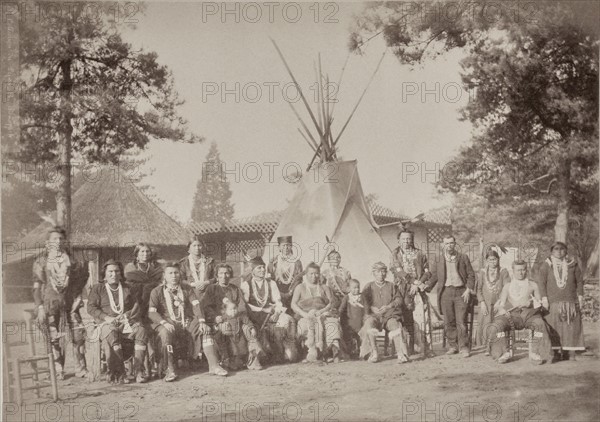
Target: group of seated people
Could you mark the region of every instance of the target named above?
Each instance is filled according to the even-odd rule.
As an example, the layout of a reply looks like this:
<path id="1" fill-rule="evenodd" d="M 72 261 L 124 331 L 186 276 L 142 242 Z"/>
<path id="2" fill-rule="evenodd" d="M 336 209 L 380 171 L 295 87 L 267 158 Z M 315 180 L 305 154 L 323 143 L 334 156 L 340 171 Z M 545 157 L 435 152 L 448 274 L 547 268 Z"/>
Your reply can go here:
<path id="1" fill-rule="evenodd" d="M 431 275 L 425 259 L 401 241 L 405 236 L 399 235 L 400 246 L 395 249 L 391 264 L 395 282 L 386 280 L 389 267 L 380 261 L 372 266 L 373 280 L 363 287 L 340 265 L 341 255 L 336 251 L 329 253 L 327 269 L 311 262 L 304 270 L 299 260 L 289 260 L 292 242 L 291 236 L 279 237 L 280 254 L 267 264 L 259 257 L 251 258 L 239 287 L 232 283 L 233 269 L 225 263 L 218 263 L 204 255 L 204 244 L 197 238 L 190 240 L 187 256 L 177 262 L 157 263 L 150 245 L 140 243 L 135 247 L 134 261 L 124 266 L 116 260 L 108 260 L 102 267 L 102 281 L 93 286 L 88 296 L 87 312 L 95 320 L 107 361 L 107 379 L 112 383 L 146 382 L 154 372 L 168 382 L 177 380 L 180 363 L 185 360 L 196 366 L 205 356 L 210 374 L 226 376 L 228 371 L 241 369 L 260 370 L 266 365 L 303 360 L 336 362 L 353 357 L 379 362 L 376 338 L 383 329 L 395 347 L 398 363 L 408 362 L 417 335 L 412 314 L 428 303 L 427 294 L 437 282 L 449 291 L 454 287 L 438 274 Z M 482 314 L 493 316 L 482 322 L 482 337 L 488 351 L 502 364 L 510 358 L 505 333 L 507 329 L 533 327 L 535 343 L 530 356 L 536 363 L 548 359 L 551 349 L 548 324 L 542 319 L 541 307 L 552 309 L 543 293 L 553 288 L 544 284 L 544 290 L 526 277 L 527 267 L 524 262 L 516 261 L 513 266 L 513 280 L 503 285 L 505 273 L 486 265 L 482 289 L 477 288 Z M 59 376 L 63 373 L 64 357 L 63 333 L 68 329 L 79 353 L 77 375 L 84 376 L 87 371 L 82 349 L 82 334 L 72 335 L 83 328 L 79 311 L 83 304 L 79 298 L 85 276 L 64 248 L 64 231 L 57 228 L 50 232 L 46 253 L 34 263 L 34 297 L 38 306 L 38 322 L 44 327 L 52 345 Z M 445 329 L 450 343 L 449 353 L 456 353 L 454 344 L 461 339 L 464 320 L 454 314 L 454 323 L 444 314 Z M 123 347 L 125 338 L 134 343 L 132 371 L 125 371 Z M 492 307 L 486 308 L 489 285 L 492 278 L 494 290 L 499 296 Z M 573 309 L 561 304 L 558 319 L 565 312 L 574 320 Z M 476 290 L 470 291 L 465 276 L 466 301 Z M 423 344 L 422 352 L 431 352 L 431 345 Z M 148 353 L 150 365 L 146 365 Z"/>

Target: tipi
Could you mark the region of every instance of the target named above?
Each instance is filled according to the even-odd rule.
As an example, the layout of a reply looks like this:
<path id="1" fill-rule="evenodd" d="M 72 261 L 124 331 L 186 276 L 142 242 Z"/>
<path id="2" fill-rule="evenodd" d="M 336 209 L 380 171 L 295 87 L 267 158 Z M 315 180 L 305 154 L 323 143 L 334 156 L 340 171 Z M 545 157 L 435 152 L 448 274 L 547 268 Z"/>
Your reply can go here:
<path id="1" fill-rule="evenodd" d="M 299 256 L 305 268 L 311 260 L 322 265 L 332 248 L 340 252 L 342 259 L 342 265 L 350 271 L 353 277 L 358 279 L 362 285 L 371 280 L 371 266 L 378 261 L 389 262 L 391 252 L 378 233 L 376 225 L 365 200 L 358 172 L 357 161 L 337 161 L 336 152 L 337 143 L 361 101 L 368 87 L 364 91 L 349 117 L 334 140 L 331 127 L 333 111 L 325 100 L 326 95 L 323 87 L 330 81 L 320 73 L 320 57 L 317 81 L 321 88 L 320 100 L 316 118 L 301 92 L 301 97 L 317 132 L 317 136 L 312 135 L 291 103 L 290 104 L 304 131 L 298 129 L 314 152 L 314 157 L 300 182 L 297 190 L 262 258 L 267 262 L 277 254 L 277 237 L 282 236 L 292 236 L 294 254 Z M 292 80 L 297 83 L 277 44 L 273 42 Z M 318 156 L 320 162 L 313 164 Z"/>

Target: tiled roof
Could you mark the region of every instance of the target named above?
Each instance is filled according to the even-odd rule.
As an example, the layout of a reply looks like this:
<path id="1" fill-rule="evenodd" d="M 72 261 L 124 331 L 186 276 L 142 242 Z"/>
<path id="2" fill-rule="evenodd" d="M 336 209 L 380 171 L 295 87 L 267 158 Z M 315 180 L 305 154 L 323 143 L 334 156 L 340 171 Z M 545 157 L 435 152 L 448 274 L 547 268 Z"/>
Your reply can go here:
<path id="1" fill-rule="evenodd" d="M 451 225 L 451 208 L 447 207 L 443 207 L 426 212 L 423 220 L 426 222 L 438 224 L 443 225 Z"/>
<path id="2" fill-rule="evenodd" d="M 187 229 L 195 234 L 202 235 L 221 232 L 228 232 L 247 233 L 251 232 L 270 233 L 274 233 L 283 215 L 284 211 L 274 211 L 240 219 L 234 219 L 229 222 L 224 223 L 208 222 L 201 223 L 190 221 L 187 225 Z M 380 225 L 409 220 L 411 218 L 371 201 L 369 205 L 371 212 L 376 223 Z M 436 224 L 450 224 L 450 209 L 437 209 L 425 214 L 424 221 Z"/>

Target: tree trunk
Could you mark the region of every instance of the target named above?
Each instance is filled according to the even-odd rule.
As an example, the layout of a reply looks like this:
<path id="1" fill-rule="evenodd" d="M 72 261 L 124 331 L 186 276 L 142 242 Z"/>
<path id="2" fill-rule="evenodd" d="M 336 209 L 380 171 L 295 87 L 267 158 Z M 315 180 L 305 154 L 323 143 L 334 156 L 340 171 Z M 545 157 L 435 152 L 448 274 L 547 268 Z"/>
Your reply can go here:
<path id="1" fill-rule="evenodd" d="M 571 161 L 568 159 L 561 159 L 558 165 L 558 172 L 557 177 L 558 181 L 557 185 L 558 189 L 557 204 L 557 217 L 555 225 L 555 241 L 567 242 L 570 205 L 570 187 L 571 165 Z"/>
<path id="2" fill-rule="evenodd" d="M 71 68 L 71 60 L 66 60 L 61 63 L 61 69 L 63 77 L 60 88 L 61 94 L 61 108 L 63 111 L 63 120 L 60 126 L 58 137 L 59 141 L 58 150 L 58 154 L 59 186 L 57 194 L 57 223 L 64 228 L 67 234 L 67 239 L 70 239 L 71 221 L 71 154 L 71 145 L 73 128 L 71 122 L 71 103 L 70 105 L 72 87 Z"/>

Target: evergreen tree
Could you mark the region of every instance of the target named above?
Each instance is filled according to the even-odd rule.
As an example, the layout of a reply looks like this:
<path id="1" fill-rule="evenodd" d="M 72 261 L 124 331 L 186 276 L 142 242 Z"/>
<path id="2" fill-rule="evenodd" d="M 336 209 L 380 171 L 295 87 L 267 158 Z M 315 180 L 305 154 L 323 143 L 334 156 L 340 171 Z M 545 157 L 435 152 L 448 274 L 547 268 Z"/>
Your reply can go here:
<path id="1" fill-rule="evenodd" d="M 198 182 L 193 204 L 191 216 L 192 220 L 198 223 L 207 222 L 218 222 L 222 223 L 231 220 L 234 215 L 234 207 L 231 201 L 232 194 L 229 183 L 222 170 L 222 162 L 215 142 L 213 142 L 203 164 L 203 169 L 202 176 Z"/>
<path id="2" fill-rule="evenodd" d="M 120 22 L 114 19 L 99 19 L 89 12 L 88 4 L 71 3 L 67 12 L 38 19 L 28 19 L 21 22 L 20 40 L 21 90 L 20 110 L 21 128 L 20 141 L 15 151 L 9 151 L 3 144 L 3 153 L 16 160 L 31 163 L 56 163 L 60 178 L 56 199 L 57 221 L 69 231 L 71 210 L 71 170 L 74 157 L 89 163 L 95 162 L 116 164 L 123 153 L 132 148 L 144 149 L 151 139 L 194 142 L 203 140 L 188 131 L 187 122 L 178 113 L 177 108 L 183 103 L 174 87 L 173 75 L 167 67 L 159 64 L 157 53 L 135 49 L 121 38 L 118 26 Z"/>

